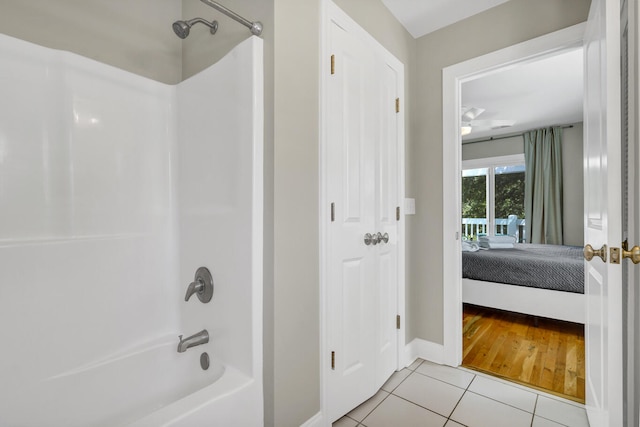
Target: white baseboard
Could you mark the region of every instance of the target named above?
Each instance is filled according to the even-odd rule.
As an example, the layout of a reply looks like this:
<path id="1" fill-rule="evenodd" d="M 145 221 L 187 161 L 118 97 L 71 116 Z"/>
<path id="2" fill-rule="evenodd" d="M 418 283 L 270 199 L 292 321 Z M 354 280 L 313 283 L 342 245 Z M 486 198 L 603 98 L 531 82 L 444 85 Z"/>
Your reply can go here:
<path id="1" fill-rule="evenodd" d="M 322 427 L 323 425 L 323 417 L 322 412 L 319 412 L 316 414 L 300 426 L 301 427 Z"/>
<path id="2" fill-rule="evenodd" d="M 414 338 L 409 344 L 405 346 L 405 354 L 407 366 L 414 362 L 418 357 L 435 363 L 441 364 L 445 363 L 444 349 L 443 345 L 424 340 L 419 338 Z"/>

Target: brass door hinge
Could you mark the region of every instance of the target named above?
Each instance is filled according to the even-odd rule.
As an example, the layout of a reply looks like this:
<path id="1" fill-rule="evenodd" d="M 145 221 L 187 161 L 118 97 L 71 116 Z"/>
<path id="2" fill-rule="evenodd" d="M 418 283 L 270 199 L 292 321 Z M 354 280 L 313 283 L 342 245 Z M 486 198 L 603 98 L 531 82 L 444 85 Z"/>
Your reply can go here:
<path id="1" fill-rule="evenodd" d="M 330 214 L 331 218 L 331 222 L 334 222 L 335 220 L 335 203 L 333 202 L 331 203 Z"/>
<path id="2" fill-rule="evenodd" d="M 401 329 L 401 316 L 399 315 L 397 315 L 396 320 L 396 327 L 397 329 Z"/>
<path id="3" fill-rule="evenodd" d="M 400 209 L 399 205 L 396 209 L 396 220 L 399 221 L 400 221 Z"/>
<path id="4" fill-rule="evenodd" d="M 335 351 L 332 351 L 331 354 L 331 369 L 334 370 L 335 370 Z"/>
<path id="5" fill-rule="evenodd" d="M 331 57 L 331 73 L 332 75 L 335 74 L 335 55 L 332 54 Z"/>
<path id="6" fill-rule="evenodd" d="M 398 98 L 396 98 L 395 103 L 396 113 L 399 113 L 400 111 L 400 99 Z"/>

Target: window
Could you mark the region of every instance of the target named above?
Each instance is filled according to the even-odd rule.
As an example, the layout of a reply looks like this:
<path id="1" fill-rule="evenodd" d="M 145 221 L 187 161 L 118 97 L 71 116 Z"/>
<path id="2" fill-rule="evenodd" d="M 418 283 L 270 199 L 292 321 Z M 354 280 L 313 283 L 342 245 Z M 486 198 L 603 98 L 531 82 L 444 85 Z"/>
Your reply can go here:
<path id="1" fill-rule="evenodd" d="M 514 235 L 520 242 L 525 240 L 524 231 L 524 185 L 525 173 L 524 154 L 519 155 L 462 161 L 462 235 L 469 240 L 477 240 L 478 235 Z"/>

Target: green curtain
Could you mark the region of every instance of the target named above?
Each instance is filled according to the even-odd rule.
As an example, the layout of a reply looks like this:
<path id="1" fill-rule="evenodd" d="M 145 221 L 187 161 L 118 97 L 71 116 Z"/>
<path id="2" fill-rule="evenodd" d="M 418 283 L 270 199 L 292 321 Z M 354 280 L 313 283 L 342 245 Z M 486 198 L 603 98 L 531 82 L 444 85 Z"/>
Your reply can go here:
<path id="1" fill-rule="evenodd" d="M 554 127 L 524 132 L 525 172 L 525 210 L 526 238 L 529 243 L 556 244 L 563 244 L 562 211 L 563 194 L 562 175 L 562 127 Z"/>

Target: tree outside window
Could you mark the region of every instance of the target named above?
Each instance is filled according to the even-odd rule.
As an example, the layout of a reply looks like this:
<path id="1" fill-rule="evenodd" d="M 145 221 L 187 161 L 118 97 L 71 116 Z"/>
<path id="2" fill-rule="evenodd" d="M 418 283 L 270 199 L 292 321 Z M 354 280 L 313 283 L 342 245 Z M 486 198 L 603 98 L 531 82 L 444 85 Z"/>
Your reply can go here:
<path id="1" fill-rule="evenodd" d="M 487 167 L 466 168 L 463 162 L 462 193 L 462 236 L 469 240 L 477 240 L 479 235 L 490 235 L 513 234 L 513 227 L 509 233 L 507 227 L 509 216 L 514 215 L 518 218 L 515 231 L 519 241 L 523 241 L 524 199 L 524 184 L 525 174 L 524 159 L 515 158 L 511 157 L 505 158 L 497 158 L 476 160 L 467 163 L 474 165 L 479 165 Z"/>

